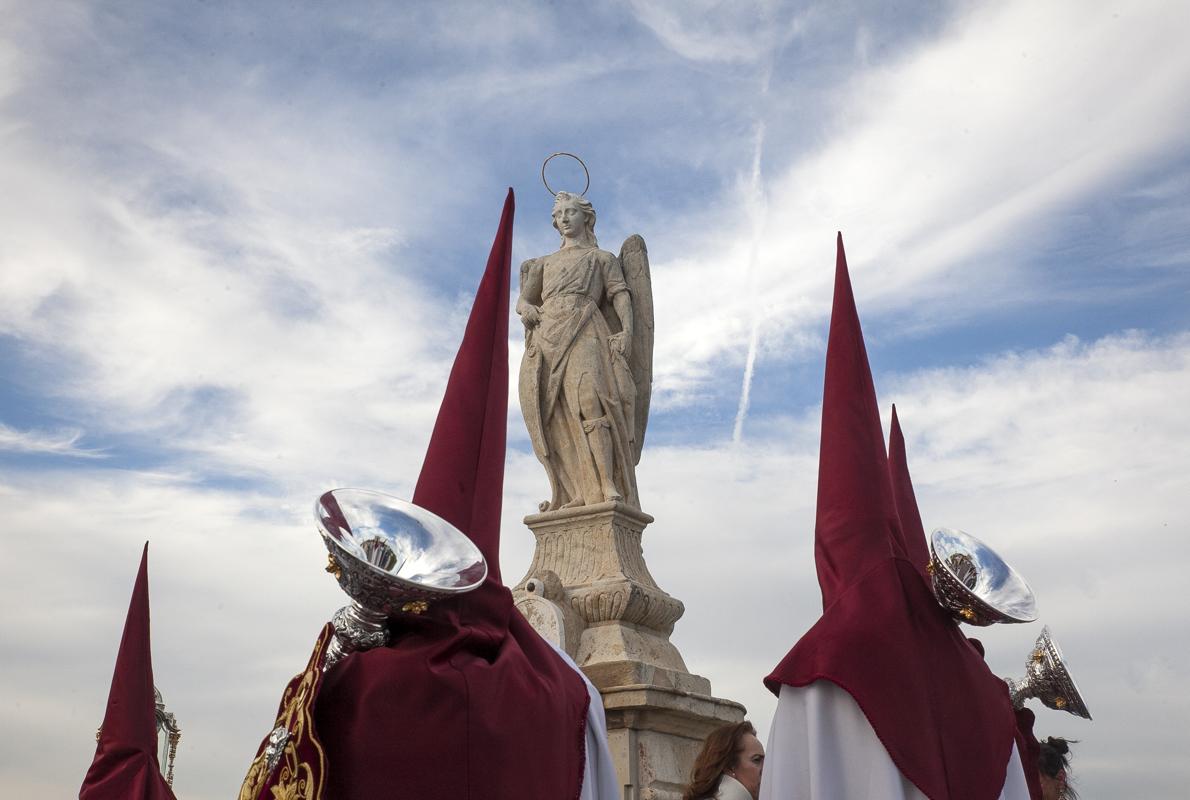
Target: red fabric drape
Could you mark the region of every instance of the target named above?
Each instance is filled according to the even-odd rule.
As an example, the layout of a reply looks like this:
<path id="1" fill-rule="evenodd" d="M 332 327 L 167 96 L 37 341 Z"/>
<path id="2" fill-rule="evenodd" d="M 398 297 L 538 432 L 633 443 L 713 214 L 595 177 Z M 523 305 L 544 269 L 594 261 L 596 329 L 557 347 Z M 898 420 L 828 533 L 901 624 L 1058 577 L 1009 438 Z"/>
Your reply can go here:
<path id="1" fill-rule="evenodd" d="M 826 359 L 815 548 L 816 563 L 824 605 L 822 617 L 799 641 L 764 682 L 776 694 L 781 684 L 802 687 L 822 678 L 834 682 L 853 695 L 900 771 L 932 800 L 993 800 L 1001 792 L 1016 725 L 1006 685 L 989 671 L 980 656 L 934 598 L 917 565 L 908 560 L 919 547 L 913 537 L 923 538 L 906 466 L 888 465 L 874 388 L 840 235 L 838 242 L 834 299 Z"/>
<path id="2" fill-rule="evenodd" d="M 1039 765 L 1040 745 L 1034 734 L 1035 713 L 1027 708 L 1021 708 L 1015 712 L 1017 727 L 1016 742 L 1025 773 L 1031 800 L 1042 800 L 1042 789 L 1040 780 Z"/>
<path id="3" fill-rule="evenodd" d="M 146 541 L 135 582 L 117 657 L 105 714 L 95 756 L 80 789 L 79 800 L 173 800 L 174 795 L 161 773 L 157 753 L 154 686 L 151 660 L 149 608 Z"/>
<path id="4" fill-rule="evenodd" d="M 327 799 L 407 797 L 449 800 L 489 798 L 568 800 L 579 795 L 583 776 L 585 716 L 589 699 L 584 682 L 513 608 L 511 593 L 500 581 L 499 545 L 508 398 L 508 329 L 514 197 L 510 189 L 491 252 L 450 378 L 412 501 L 455 524 L 477 544 L 488 562 L 489 576 L 480 588 L 459 598 L 437 602 L 424 616 L 408 616 L 392 624 L 390 646 L 348 656 L 327 674 L 315 705 L 315 722 L 328 759 Z"/>
<path id="5" fill-rule="evenodd" d="M 894 404 L 892 408 L 888 452 L 889 474 L 900 525 L 899 530 L 905 555 L 926 581 L 930 581 L 927 570 L 929 551 L 925 533 L 907 464 L 905 441 Z"/>

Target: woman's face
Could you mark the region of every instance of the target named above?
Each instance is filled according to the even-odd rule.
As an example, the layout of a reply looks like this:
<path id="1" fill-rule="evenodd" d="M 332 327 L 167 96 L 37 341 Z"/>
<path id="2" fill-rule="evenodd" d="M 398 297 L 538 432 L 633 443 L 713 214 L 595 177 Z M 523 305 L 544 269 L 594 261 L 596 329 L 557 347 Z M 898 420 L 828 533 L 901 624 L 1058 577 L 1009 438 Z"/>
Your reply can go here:
<path id="1" fill-rule="evenodd" d="M 1040 780 L 1042 792 L 1042 800 L 1061 800 L 1063 793 L 1065 781 L 1065 771 L 1061 769 L 1056 777 L 1050 777 L 1040 772 Z"/>
<path id="2" fill-rule="evenodd" d="M 735 764 L 727 773 L 738 781 L 749 791 L 753 798 L 758 798 L 764 759 L 764 749 L 757 737 L 751 734 L 746 734 L 742 737 Z"/>

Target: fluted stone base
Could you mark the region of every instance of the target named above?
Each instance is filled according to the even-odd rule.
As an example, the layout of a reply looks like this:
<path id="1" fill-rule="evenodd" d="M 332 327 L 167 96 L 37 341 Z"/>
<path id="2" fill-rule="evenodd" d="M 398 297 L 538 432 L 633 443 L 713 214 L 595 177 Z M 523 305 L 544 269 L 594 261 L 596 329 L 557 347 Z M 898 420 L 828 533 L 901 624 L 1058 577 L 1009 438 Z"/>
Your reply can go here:
<path id="1" fill-rule="evenodd" d="M 619 501 L 530 515 L 524 519 L 538 541 L 528 575 L 513 589 L 517 606 L 541 634 L 565 649 L 602 693 L 609 729 L 609 743 L 628 800 L 678 800 L 704 737 L 717 726 L 744 719 L 744 708 L 740 704 L 712 697 L 708 679 L 691 673 L 669 637 L 685 609 L 682 603 L 659 588 L 645 565 L 641 543 L 643 530 L 654 518 Z"/>

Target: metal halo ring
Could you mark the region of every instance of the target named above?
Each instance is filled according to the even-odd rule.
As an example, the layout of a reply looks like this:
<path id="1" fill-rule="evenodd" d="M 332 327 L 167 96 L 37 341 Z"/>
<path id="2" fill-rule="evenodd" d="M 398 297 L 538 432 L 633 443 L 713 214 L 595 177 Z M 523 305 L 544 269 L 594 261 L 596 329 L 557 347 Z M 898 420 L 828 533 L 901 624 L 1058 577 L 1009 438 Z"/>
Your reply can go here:
<path id="1" fill-rule="evenodd" d="M 584 197 L 590 186 L 590 174 L 583 160 L 576 155 L 568 152 L 555 152 L 546 158 L 542 165 L 541 172 L 542 181 L 548 192 L 556 198 L 557 194 L 549 185 L 545 174 L 546 167 L 553 158 L 560 156 L 567 156 L 577 161 L 583 169 L 585 177 L 586 183 L 579 197 Z"/>

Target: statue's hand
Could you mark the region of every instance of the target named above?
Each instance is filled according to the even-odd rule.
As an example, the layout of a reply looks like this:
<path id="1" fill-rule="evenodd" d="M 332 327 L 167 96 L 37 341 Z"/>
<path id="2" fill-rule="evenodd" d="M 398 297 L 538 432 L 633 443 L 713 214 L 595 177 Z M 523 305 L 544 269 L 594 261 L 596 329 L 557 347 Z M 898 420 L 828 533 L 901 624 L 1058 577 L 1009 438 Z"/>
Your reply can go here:
<path id="1" fill-rule="evenodd" d="M 540 311 L 538 307 L 534 305 L 526 305 L 521 312 L 522 323 L 528 328 L 535 328 L 540 322 Z"/>
<path id="2" fill-rule="evenodd" d="M 631 343 L 630 335 L 626 332 L 621 332 L 611 335 L 609 343 L 614 352 L 626 358 L 628 357 Z"/>

